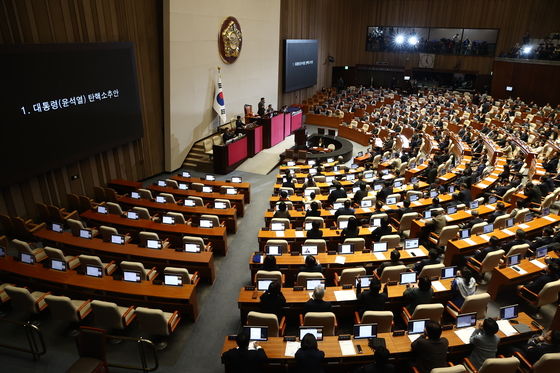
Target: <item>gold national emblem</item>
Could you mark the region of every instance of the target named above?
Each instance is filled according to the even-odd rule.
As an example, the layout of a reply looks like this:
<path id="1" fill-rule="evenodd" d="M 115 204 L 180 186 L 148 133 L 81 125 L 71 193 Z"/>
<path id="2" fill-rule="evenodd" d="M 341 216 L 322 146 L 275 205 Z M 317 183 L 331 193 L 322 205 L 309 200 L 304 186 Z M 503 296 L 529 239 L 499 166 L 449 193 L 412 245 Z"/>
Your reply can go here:
<path id="1" fill-rule="evenodd" d="M 220 53 L 223 60 L 227 63 L 233 63 L 239 56 L 241 51 L 242 43 L 242 34 L 240 26 L 237 20 L 233 17 L 228 17 L 223 23 L 221 29 L 219 41 L 220 47 Z"/>

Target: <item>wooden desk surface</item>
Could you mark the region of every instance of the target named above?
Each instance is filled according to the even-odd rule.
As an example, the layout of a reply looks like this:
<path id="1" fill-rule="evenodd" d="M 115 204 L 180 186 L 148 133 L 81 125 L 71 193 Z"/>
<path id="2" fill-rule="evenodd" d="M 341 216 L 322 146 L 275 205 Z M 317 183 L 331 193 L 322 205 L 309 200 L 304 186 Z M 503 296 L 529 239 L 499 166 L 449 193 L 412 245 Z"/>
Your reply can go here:
<path id="1" fill-rule="evenodd" d="M 533 263 L 533 260 L 537 261 L 544 265 L 546 265 L 543 257 L 538 259 L 522 259 L 520 263 L 516 267 L 517 267 L 527 272 L 525 273 L 521 273 L 515 270 L 511 267 L 495 267 L 492 272 L 492 277 L 488 285 L 487 291 L 490 295 L 492 299 L 496 299 L 499 293 L 507 288 L 508 290 L 518 284 L 525 284 L 534 278 L 539 276 L 545 269 Z M 550 251 L 549 256 L 553 258 L 559 258 L 555 251 Z"/>
<path id="2" fill-rule="evenodd" d="M 235 233 L 237 230 L 237 220 L 236 218 L 237 214 L 235 206 L 231 208 L 223 209 L 210 208 L 202 206 L 193 206 L 195 207 L 184 206 L 174 203 L 160 203 L 145 199 L 137 199 L 126 196 L 118 197 L 117 201 L 122 204 L 130 206 L 135 206 L 144 207 L 151 211 L 169 212 L 167 211 L 182 213 L 185 217 L 194 216 L 199 217 L 200 215 L 207 214 L 219 216 L 220 221 L 223 221 L 226 226 L 229 233 Z"/>
<path id="3" fill-rule="evenodd" d="M 412 202 L 411 201 L 410 208 L 415 209 L 422 209 L 427 207 L 432 204 L 432 198 L 422 198 Z M 394 209 L 397 209 L 403 207 L 403 202 L 398 202 L 397 204 L 391 205 L 384 205 L 380 208 L 383 211 Z M 452 194 L 448 193 L 444 194 L 439 194 L 438 196 L 440 203 L 444 203 L 448 202 L 452 200 Z"/>
<path id="4" fill-rule="evenodd" d="M 214 281 L 215 273 L 213 256 L 212 252 L 189 253 L 168 248 L 157 250 L 140 247 L 136 244 L 126 243 L 122 245 L 105 242 L 99 238 L 87 239 L 74 236 L 69 232 L 58 233 L 45 228 L 34 232 L 34 236 L 40 239 L 75 248 L 75 254 L 83 253 L 88 251 L 94 255 L 100 255 L 102 259 L 107 256 L 112 259 L 115 258 L 124 258 L 127 260 L 139 260 L 148 268 L 148 264 L 158 266 L 161 271 L 166 266 L 176 266 L 188 268 L 190 272 L 198 271 L 200 277 L 211 283 Z M 69 254 L 68 248 L 64 248 L 65 253 Z"/>
<path id="5" fill-rule="evenodd" d="M 237 212 L 237 216 L 243 216 L 244 212 L 244 195 L 242 194 L 231 195 L 218 193 L 213 192 L 209 193 L 198 192 L 193 190 L 186 190 L 176 189 L 168 187 L 163 187 L 155 185 L 152 185 L 147 188 L 153 191 L 161 193 L 169 193 L 175 196 L 183 198 L 187 198 L 190 196 L 196 196 L 202 198 L 205 202 L 209 202 L 218 199 L 225 199 L 230 200 L 231 204 L 235 205 Z"/>
<path id="6" fill-rule="evenodd" d="M 170 178 L 179 182 L 190 183 L 196 182 L 204 184 L 204 185 L 221 187 L 222 186 L 230 186 L 235 188 L 245 195 L 245 202 L 250 204 L 250 192 L 251 184 L 247 182 L 236 183 L 232 182 L 215 180 L 211 181 L 200 178 L 192 177 L 187 178 L 179 175 L 177 175 Z"/>
<path id="7" fill-rule="evenodd" d="M 121 227 L 126 231 L 135 235 L 140 231 L 150 231 L 160 234 L 160 239 L 169 238 L 172 242 L 174 246 L 182 246 L 182 237 L 185 235 L 207 238 L 212 243 L 215 253 L 221 255 L 225 255 L 227 251 L 227 236 L 225 227 L 203 228 L 193 227 L 187 224 L 174 224 L 174 225 L 158 223 L 150 220 L 134 220 L 112 214 L 101 214 L 90 210 L 79 215 L 84 219 L 108 225 Z"/>
<path id="8" fill-rule="evenodd" d="M 468 239 L 450 240 L 447 245 L 444 263 L 446 265 L 450 265 L 454 262 L 455 256 L 467 253 L 487 244 L 490 237 L 494 236 L 501 240 L 505 240 L 514 237 L 516 229 L 521 229 L 527 233 L 535 232 L 544 228 L 544 227 L 554 225 L 560 222 L 560 216 L 551 214 L 545 217 L 536 218 L 529 222 L 517 224 L 509 228 L 501 230 L 495 230 L 492 232 L 485 235 L 480 235 L 472 236 Z"/>
<path id="9" fill-rule="evenodd" d="M 35 280 L 34 287 L 46 283 L 61 285 L 65 288 L 79 288 L 88 293 L 95 292 L 97 293 L 88 295 L 97 299 L 106 297 L 127 300 L 129 305 L 138 305 L 143 303 L 154 304 L 158 307 L 172 308 L 181 307 L 183 312 L 188 312 L 192 318 L 196 319 L 198 313 L 196 295 L 196 285 L 171 286 L 157 285 L 147 281 L 136 283 L 115 280 L 110 276 L 105 276 L 98 278 L 79 274 L 74 270 L 58 271 L 46 268 L 39 264 L 27 264 L 16 261 L 12 257 L 6 256 L 0 260 L 0 271 L 31 280 Z M 116 294 L 113 296 L 105 293 Z"/>
<path id="10" fill-rule="evenodd" d="M 367 340 L 359 340 L 352 339 L 354 346 L 361 345 L 364 353 L 359 355 L 343 356 L 342 354 L 337 336 L 326 336 L 323 341 L 318 341 L 318 348 L 325 352 L 325 359 L 346 359 L 350 360 L 357 359 L 364 356 L 373 356 L 373 350 L 367 346 Z M 392 357 L 405 357 L 400 355 L 408 355 L 411 351 L 411 342 L 407 335 L 396 337 L 392 336 L 392 333 L 379 333 L 378 337 L 385 339 L 387 349 L 391 352 Z M 274 360 L 292 360 L 295 358 L 285 356 L 286 341 L 285 343 L 282 337 L 272 337 L 258 344 L 264 348 L 269 359 Z M 500 344 L 510 343 L 515 340 L 526 339 L 539 330 L 530 323 L 534 320 L 525 313 L 521 312 L 516 320 L 527 325 L 531 328 L 530 332 L 515 335 L 508 337 L 500 331 L 496 334 L 500 337 Z M 442 337 L 448 338 L 450 351 L 460 349 L 470 350 L 470 346 L 463 343 L 453 330 L 446 330 L 442 332 Z M 223 352 L 236 347 L 236 342 L 228 340 L 226 336 L 222 351 Z"/>

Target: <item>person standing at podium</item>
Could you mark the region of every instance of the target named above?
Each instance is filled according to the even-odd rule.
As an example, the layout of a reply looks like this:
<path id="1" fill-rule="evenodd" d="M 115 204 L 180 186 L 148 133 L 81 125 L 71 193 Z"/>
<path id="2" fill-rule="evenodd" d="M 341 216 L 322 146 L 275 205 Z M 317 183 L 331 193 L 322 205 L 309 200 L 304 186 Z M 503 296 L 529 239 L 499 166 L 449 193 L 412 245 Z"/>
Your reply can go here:
<path id="1" fill-rule="evenodd" d="M 265 99 L 266 98 L 262 97 L 258 104 L 258 109 L 257 114 L 262 117 L 263 116 L 265 115 L 266 109 Z"/>

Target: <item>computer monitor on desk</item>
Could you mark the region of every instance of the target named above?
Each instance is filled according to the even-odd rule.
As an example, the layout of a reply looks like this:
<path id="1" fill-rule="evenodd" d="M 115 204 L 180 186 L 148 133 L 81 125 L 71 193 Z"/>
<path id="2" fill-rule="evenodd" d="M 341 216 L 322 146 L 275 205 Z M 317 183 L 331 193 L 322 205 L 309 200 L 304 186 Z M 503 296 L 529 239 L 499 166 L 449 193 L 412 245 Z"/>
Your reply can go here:
<path id="1" fill-rule="evenodd" d="M 302 245 L 301 250 L 302 255 L 317 255 L 318 253 L 318 246 L 314 245 Z"/>
<path id="2" fill-rule="evenodd" d="M 63 226 L 61 224 L 57 223 L 52 223 L 51 226 L 51 230 L 58 233 L 62 233 L 63 231 Z"/>
<path id="3" fill-rule="evenodd" d="M 98 277 L 99 278 L 103 276 L 103 270 L 101 267 L 97 266 L 90 265 L 86 265 L 86 269 L 85 274 L 88 276 L 94 277 Z"/>
<path id="4" fill-rule="evenodd" d="M 373 252 L 386 252 L 388 249 L 388 242 L 376 242 L 378 243 L 373 243 Z"/>
<path id="5" fill-rule="evenodd" d="M 409 201 L 411 202 L 415 202 L 415 201 L 419 200 L 420 196 L 419 198 L 419 195 L 415 194 L 411 194 L 409 197 Z"/>
<path id="6" fill-rule="evenodd" d="M 277 281 L 274 279 L 259 279 L 257 282 L 257 290 L 260 291 L 267 291 L 269 287 L 272 282 Z"/>
<path id="7" fill-rule="evenodd" d="M 116 234 L 112 234 L 111 237 L 111 243 L 115 244 L 124 245 L 126 241 L 126 237 L 124 235 Z"/>
<path id="8" fill-rule="evenodd" d="M 214 227 L 214 223 L 212 220 L 208 219 L 200 219 L 199 222 L 199 227 L 202 228 L 212 228 Z"/>
<path id="9" fill-rule="evenodd" d="M 127 214 L 127 218 L 133 220 L 138 220 L 139 218 L 139 216 L 137 212 L 132 211 L 128 211 Z"/>
<path id="10" fill-rule="evenodd" d="M 141 197 L 139 193 L 134 191 L 132 193 L 131 191 L 130 197 L 134 199 L 140 199 Z"/>
<path id="11" fill-rule="evenodd" d="M 456 323 L 456 328 L 460 328 L 471 327 L 475 325 L 476 325 L 476 319 L 477 315 L 476 311 L 471 313 L 461 314 L 457 316 Z"/>
<path id="12" fill-rule="evenodd" d="M 419 239 L 417 238 L 412 238 L 408 239 L 405 239 L 404 242 L 404 249 L 414 249 L 419 247 Z"/>
<path id="13" fill-rule="evenodd" d="M 168 224 L 172 225 L 175 224 L 175 220 L 173 216 L 163 216 L 162 219 L 162 223 L 164 224 Z"/>
<path id="14" fill-rule="evenodd" d="M 510 218 L 506 219 L 506 228 L 510 228 L 511 227 L 515 224 L 514 219 L 515 218 Z"/>
<path id="15" fill-rule="evenodd" d="M 282 255 L 282 251 L 279 245 L 266 245 L 265 247 L 265 251 L 267 255 L 274 256 L 280 256 Z"/>
<path id="16" fill-rule="evenodd" d="M 98 207 L 97 205 L 97 212 L 101 214 L 108 214 L 108 211 L 106 206 L 99 205 Z"/>
<path id="17" fill-rule="evenodd" d="M 147 241 L 146 239 L 146 247 L 152 249 L 162 249 L 162 244 L 161 240 L 148 239 Z"/>
<path id="18" fill-rule="evenodd" d="M 417 279 L 417 273 L 415 272 L 403 272 L 401 273 L 400 274 L 400 283 L 401 285 L 410 284 L 416 283 Z"/>
<path id="19" fill-rule="evenodd" d="M 242 181 L 242 177 L 237 176 L 233 176 L 231 179 L 231 182 L 234 183 L 241 183 Z"/>
<path id="20" fill-rule="evenodd" d="M 214 208 L 217 209 L 226 209 L 227 207 L 227 206 L 226 202 L 219 201 L 215 201 L 214 204 Z"/>
<path id="21" fill-rule="evenodd" d="M 129 282 L 137 282 L 137 283 L 141 282 L 141 279 L 140 272 L 136 271 L 125 270 L 124 272 L 123 270 L 123 280 Z"/>
<path id="22" fill-rule="evenodd" d="M 369 199 L 365 200 L 362 200 L 360 204 L 361 206 L 361 208 L 369 208 L 373 206 L 373 200 Z"/>
<path id="23" fill-rule="evenodd" d="M 320 286 L 324 288 L 326 287 L 325 279 L 323 278 L 319 278 L 315 279 L 307 279 L 306 284 L 306 289 L 309 290 L 313 290 L 318 286 Z"/>
<path id="24" fill-rule="evenodd" d="M 244 333 L 248 335 L 250 341 L 267 341 L 268 339 L 268 327 L 264 326 L 244 326 Z"/>
<path id="25" fill-rule="evenodd" d="M 80 229 L 79 234 L 80 238 L 92 239 L 93 238 L 93 234 L 91 230 L 92 229 Z"/>
<path id="26" fill-rule="evenodd" d="M 191 199 L 188 199 L 188 198 L 184 200 L 184 205 L 188 207 L 194 207 L 195 205 L 195 201 Z"/>
<path id="27" fill-rule="evenodd" d="M 408 334 L 410 335 L 419 334 L 423 333 L 425 329 L 425 324 L 430 320 L 428 319 L 420 319 L 418 320 L 410 320 L 408 324 Z"/>
<path id="28" fill-rule="evenodd" d="M 377 336 L 377 323 L 373 323 L 369 324 L 355 324 L 354 327 L 354 339 L 361 339 L 376 338 Z"/>
<path id="29" fill-rule="evenodd" d="M 285 225 L 282 223 L 271 223 L 271 230 L 274 231 L 284 231 L 285 229 Z"/>
<path id="30" fill-rule="evenodd" d="M 338 227 L 339 229 L 343 229 L 347 228 L 348 224 L 348 220 L 343 220 L 339 222 L 339 226 Z"/>
<path id="31" fill-rule="evenodd" d="M 160 203 L 166 203 L 166 198 L 163 196 L 156 196 L 155 202 Z"/>
<path id="32" fill-rule="evenodd" d="M 182 286 L 182 276 L 177 274 L 174 274 L 164 273 L 164 285 L 173 286 Z"/>
<path id="33" fill-rule="evenodd" d="M 205 176 L 205 180 L 208 181 L 215 181 L 215 176 L 213 175 L 208 174 L 206 175 Z"/>
<path id="34" fill-rule="evenodd" d="M 518 304 L 513 304 L 515 305 L 505 306 L 500 308 L 500 319 L 514 319 L 518 317 Z"/>
<path id="35" fill-rule="evenodd" d="M 483 228 L 483 234 L 487 234 L 493 232 L 494 228 L 493 224 L 491 223 L 486 225 Z"/>
<path id="36" fill-rule="evenodd" d="M 350 254 L 354 253 L 354 245 L 352 244 L 344 244 L 344 243 L 338 245 L 338 253 L 341 254 Z"/>
<path id="37" fill-rule="evenodd" d="M 314 335 L 317 341 L 322 341 L 323 339 L 323 328 L 318 326 L 300 326 L 299 329 L 299 337 L 300 341 L 302 340 L 305 335 L 309 333 L 310 334 Z"/>
<path id="38" fill-rule="evenodd" d="M 519 264 L 521 259 L 521 254 L 517 254 L 509 256 L 505 259 L 507 259 L 507 266 L 510 267 L 515 266 Z"/>
<path id="39" fill-rule="evenodd" d="M 360 276 L 356 277 L 356 287 L 358 284 L 359 283 L 362 289 L 369 288 L 373 276 L 369 275 L 367 276 Z"/>
<path id="40" fill-rule="evenodd" d="M 538 247 L 535 251 L 535 255 L 537 259 L 538 258 L 545 257 L 548 253 L 548 246 L 540 246 L 542 247 Z"/>
<path id="41" fill-rule="evenodd" d="M 470 202 L 469 207 L 471 210 L 474 209 L 478 208 L 479 205 L 479 201 L 478 200 L 474 200 Z"/>
<path id="42" fill-rule="evenodd" d="M 470 237 L 470 229 L 466 228 L 468 229 L 462 229 L 460 232 L 460 237 L 461 239 L 465 239 Z"/>
<path id="43" fill-rule="evenodd" d="M 452 266 L 450 267 L 446 267 L 442 268 L 441 279 L 445 279 L 456 278 L 457 268 L 456 266 Z"/>
<path id="44" fill-rule="evenodd" d="M 199 253 L 201 252 L 201 248 L 199 244 L 193 243 L 185 243 L 184 246 L 184 251 L 186 252 L 195 253 Z"/>

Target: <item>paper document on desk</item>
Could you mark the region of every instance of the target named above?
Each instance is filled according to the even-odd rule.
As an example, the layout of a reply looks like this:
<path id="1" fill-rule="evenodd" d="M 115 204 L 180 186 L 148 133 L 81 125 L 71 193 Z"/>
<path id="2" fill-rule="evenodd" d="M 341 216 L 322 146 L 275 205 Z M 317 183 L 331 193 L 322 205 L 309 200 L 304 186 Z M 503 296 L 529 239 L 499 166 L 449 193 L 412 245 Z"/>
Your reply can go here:
<path id="1" fill-rule="evenodd" d="M 294 357 L 296 352 L 297 352 L 300 347 L 300 342 L 286 342 L 285 355 L 286 356 L 290 357 Z"/>
<path id="2" fill-rule="evenodd" d="M 276 237 L 283 237 L 285 236 L 285 232 L 283 231 L 276 231 Z"/>
<path id="3" fill-rule="evenodd" d="M 424 256 L 424 254 L 422 250 L 420 249 L 407 249 L 409 250 L 404 250 L 412 257 Z"/>
<path id="4" fill-rule="evenodd" d="M 346 340 L 342 341 L 339 341 L 339 344 L 341 352 L 343 356 L 356 355 L 356 352 L 352 340 Z"/>
<path id="5" fill-rule="evenodd" d="M 386 260 L 385 255 L 383 252 L 377 252 L 373 253 L 377 260 Z"/>
<path id="6" fill-rule="evenodd" d="M 370 233 L 374 231 L 377 227 L 369 227 L 367 228 L 370 232 Z"/>
<path id="7" fill-rule="evenodd" d="M 487 205 L 486 207 L 490 210 L 495 210 L 495 207 L 491 205 Z"/>
<path id="8" fill-rule="evenodd" d="M 336 212 L 336 210 L 332 209 L 334 210 L 329 210 L 330 214 L 334 216 Z"/>
<path id="9" fill-rule="evenodd" d="M 343 256 L 337 255 L 335 259 L 335 263 L 340 264 L 345 264 L 346 258 L 347 257 Z"/>
<path id="10" fill-rule="evenodd" d="M 501 231 L 509 236 L 511 236 L 515 234 L 515 233 L 511 231 L 508 229 L 504 229 Z"/>
<path id="11" fill-rule="evenodd" d="M 334 291 L 334 294 L 337 301 L 353 301 L 357 299 L 356 295 L 354 291 L 355 290 L 341 290 L 339 291 Z"/>
<path id="12" fill-rule="evenodd" d="M 543 269 L 547 267 L 548 266 L 537 259 L 535 259 L 530 261 L 530 262 L 536 266 Z"/>
<path id="13" fill-rule="evenodd" d="M 469 238 L 465 238 L 467 239 L 462 240 L 469 245 L 476 245 L 476 242 Z"/>
<path id="14" fill-rule="evenodd" d="M 529 225 L 525 224 L 519 224 L 518 227 L 522 229 L 526 229 L 529 228 Z"/>
<path id="15" fill-rule="evenodd" d="M 362 208 L 363 211 L 369 213 L 373 211 L 369 208 Z"/>
<path id="16" fill-rule="evenodd" d="M 483 234 L 478 237 L 480 237 L 487 242 L 491 239 L 490 238 L 487 234 Z"/>
<path id="17" fill-rule="evenodd" d="M 443 291 L 447 290 L 445 286 L 439 281 L 432 281 L 432 285 L 435 290 L 438 291 Z"/>
<path id="18" fill-rule="evenodd" d="M 416 334 L 408 335 L 409 340 L 412 342 L 413 342 L 421 336 L 423 334 L 419 333 L 421 334 Z"/>
<path id="19" fill-rule="evenodd" d="M 475 329 L 475 327 L 466 327 L 468 328 L 463 328 L 455 330 L 454 331 L 454 332 L 461 340 L 464 344 L 470 344 L 470 338 Z"/>
<path id="20" fill-rule="evenodd" d="M 255 350 L 257 349 L 255 345 L 255 343 L 257 342 L 253 341 L 249 343 L 248 350 Z"/>
<path id="21" fill-rule="evenodd" d="M 527 271 L 518 266 L 512 266 L 511 268 L 520 275 L 523 275 L 528 273 Z M 514 269 L 515 268 L 517 269 Z"/>
<path id="22" fill-rule="evenodd" d="M 452 220 L 454 219 L 450 216 L 448 215 L 445 215 L 445 220 L 448 222 Z"/>
<path id="23" fill-rule="evenodd" d="M 548 216 L 544 216 L 543 218 L 551 222 L 556 222 L 557 220 L 552 217 Z"/>
<path id="24" fill-rule="evenodd" d="M 497 323 L 499 327 L 499 330 L 507 336 L 511 336 L 519 333 L 514 328 L 510 323 L 509 320 L 498 320 Z"/>
<path id="25" fill-rule="evenodd" d="M 295 235 L 297 238 L 301 238 L 305 237 L 304 232 L 302 231 L 295 231 Z"/>
<path id="26" fill-rule="evenodd" d="M 492 178 L 489 177 L 485 179 L 487 181 L 491 183 L 495 182 L 497 179 L 492 177 Z"/>

